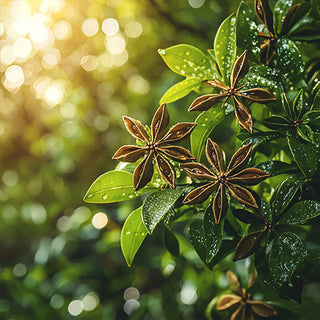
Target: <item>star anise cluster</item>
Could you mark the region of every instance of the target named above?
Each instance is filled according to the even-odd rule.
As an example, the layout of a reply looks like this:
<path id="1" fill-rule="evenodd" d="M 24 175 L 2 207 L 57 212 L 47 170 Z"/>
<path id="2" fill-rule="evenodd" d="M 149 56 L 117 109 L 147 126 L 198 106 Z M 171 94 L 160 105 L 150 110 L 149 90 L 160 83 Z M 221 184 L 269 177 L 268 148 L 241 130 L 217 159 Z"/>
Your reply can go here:
<path id="1" fill-rule="evenodd" d="M 162 178 L 171 188 L 175 188 L 175 172 L 173 167 L 167 158 L 180 162 L 190 161 L 195 160 L 194 156 L 186 149 L 180 146 L 172 145 L 190 135 L 196 124 L 187 122 L 175 124 L 165 135 L 165 131 L 169 123 L 169 115 L 165 104 L 162 104 L 154 114 L 151 125 L 151 140 L 146 127 L 139 121 L 123 115 L 123 120 L 127 130 L 132 136 L 142 142 L 144 146 L 125 145 L 118 149 L 114 155 L 113 159 L 125 162 L 135 162 L 143 157 L 143 160 L 139 163 L 134 172 L 134 190 L 142 189 L 152 178 L 154 170 L 153 162 L 155 161 L 158 170 Z"/>
<path id="2" fill-rule="evenodd" d="M 208 85 L 220 89 L 223 93 L 215 94 L 209 94 L 201 96 L 194 100 L 188 110 L 191 111 L 202 111 L 207 110 L 225 98 L 224 106 L 231 98 L 233 101 L 235 114 L 240 126 L 251 133 L 252 133 L 252 119 L 250 111 L 239 98 L 243 98 L 258 103 L 267 103 L 276 100 L 273 94 L 264 89 L 259 88 L 255 88 L 244 90 L 242 89 L 247 85 L 238 86 L 238 81 L 248 73 L 249 69 L 249 63 L 247 51 L 244 51 L 236 60 L 234 64 L 230 78 L 230 86 L 216 79 L 204 81 Z"/>
<path id="3" fill-rule="evenodd" d="M 262 317 L 267 318 L 278 315 L 277 314 L 276 310 L 269 304 L 261 300 L 251 300 L 251 294 L 246 292 L 248 291 L 241 287 L 237 276 L 230 271 L 227 271 L 227 276 L 230 286 L 230 288 L 234 295 L 231 294 L 223 295 L 220 298 L 217 305 L 217 310 L 221 311 L 225 310 L 230 311 L 230 320 L 244 320 L 247 316 L 252 320 Z M 254 282 L 256 277 L 251 277 L 249 284 L 249 288 Z"/>
<path id="4" fill-rule="evenodd" d="M 200 180 L 209 180 L 209 182 L 195 189 L 188 194 L 184 200 L 185 204 L 203 203 L 215 190 L 217 190 L 212 203 L 212 208 L 216 224 L 219 224 L 222 218 L 226 215 L 228 208 L 228 200 L 226 194 L 226 188 L 232 197 L 239 202 L 247 206 L 257 208 L 258 205 L 252 193 L 240 185 L 254 185 L 267 178 L 269 175 L 268 173 L 256 168 L 247 168 L 240 171 L 241 168 L 247 164 L 252 148 L 252 142 L 238 149 L 232 157 L 226 170 L 224 168 L 224 161 L 222 151 L 218 144 L 213 141 L 209 138 L 206 145 L 206 156 L 208 161 L 214 170 L 210 171 L 207 167 L 200 163 L 194 162 L 181 164 L 180 167 L 192 178 Z"/>

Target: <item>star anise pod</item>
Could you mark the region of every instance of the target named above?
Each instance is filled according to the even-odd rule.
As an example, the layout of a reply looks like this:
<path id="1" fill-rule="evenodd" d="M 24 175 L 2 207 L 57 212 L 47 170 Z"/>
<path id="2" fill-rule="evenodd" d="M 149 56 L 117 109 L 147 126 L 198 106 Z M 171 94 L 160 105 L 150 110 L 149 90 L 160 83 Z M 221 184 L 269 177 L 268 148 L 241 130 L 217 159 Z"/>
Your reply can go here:
<path id="1" fill-rule="evenodd" d="M 259 88 L 255 88 L 244 90 L 243 89 L 246 85 L 238 86 L 238 81 L 248 73 L 249 69 L 249 61 L 246 49 L 237 59 L 234 64 L 230 78 L 230 87 L 217 79 L 204 81 L 206 84 L 219 89 L 225 93 L 203 95 L 194 100 L 188 110 L 189 111 L 202 111 L 207 110 L 222 100 L 226 98 L 224 105 L 231 99 L 233 100 L 235 113 L 240 126 L 251 133 L 252 133 L 252 119 L 250 110 L 239 100 L 239 97 L 244 98 L 257 103 L 265 103 L 276 100 L 273 94 L 264 89 Z"/>
<path id="2" fill-rule="evenodd" d="M 146 127 L 139 121 L 129 117 L 123 116 L 124 123 L 128 132 L 135 138 L 144 143 L 146 146 L 141 146 L 125 145 L 118 149 L 114 155 L 113 159 L 125 162 L 135 162 L 140 158 L 144 157 L 134 171 L 134 190 L 142 189 L 151 179 L 153 175 L 153 165 L 154 159 L 161 177 L 171 188 L 175 188 L 175 174 L 173 166 L 166 158 L 170 158 L 176 161 L 181 162 L 195 160 L 194 156 L 186 149 L 180 146 L 170 145 L 172 143 L 177 142 L 187 137 L 192 131 L 196 125 L 195 123 L 179 123 L 175 125 L 164 135 L 166 129 L 169 123 L 169 115 L 165 104 L 162 104 L 154 114 L 151 125 L 151 140 L 149 137 Z"/>
<path id="3" fill-rule="evenodd" d="M 247 189 L 240 185 L 254 185 L 270 176 L 268 173 L 256 168 L 248 168 L 238 171 L 248 162 L 252 147 L 252 142 L 246 145 L 237 150 L 231 159 L 226 170 L 224 168 L 224 161 L 222 151 L 218 144 L 214 142 L 209 138 L 206 145 L 206 156 L 214 171 L 210 171 L 207 167 L 200 163 L 195 162 L 182 164 L 180 166 L 190 177 L 202 180 L 210 180 L 210 182 L 195 189 L 186 196 L 183 203 L 187 204 L 202 203 L 217 189 L 212 205 L 213 212 L 216 223 L 219 224 L 222 218 L 226 215 L 228 208 L 228 201 L 226 195 L 226 188 L 232 197 L 239 202 L 247 206 L 257 208 L 258 205 L 252 193 Z"/>
<path id="4" fill-rule="evenodd" d="M 292 18 L 294 14 L 301 4 L 296 4 L 290 7 L 287 13 L 283 22 L 280 34 L 276 34 L 273 26 L 274 22 L 273 21 L 273 14 L 270 8 L 268 0 L 255 0 L 255 10 L 258 18 L 261 22 L 267 28 L 268 34 L 259 31 L 259 35 L 264 41 L 261 46 L 261 61 L 267 65 L 268 65 L 274 56 L 276 51 L 276 45 L 277 37 L 281 37 L 283 35 L 289 30 L 291 22 L 291 18 Z"/>
<path id="5" fill-rule="evenodd" d="M 217 306 L 217 310 L 220 311 L 226 310 L 231 312 L 230 320 L 244 320 L 248 316 L 253 320 L 260 317 L 268 318 L 277 315 L 277 311 L 269 304 L 261 300 L 251 300 L 251 294 L 246 292 L 248 291 L 241 287 L 238 278 L 231 271 L 227 271 L 227 277 L 230 284 L 230 288 L 234 295 L 230 294 L 222 295 L 219 300 Z M 253 285 L 254 281 L 253 277 L 251 277 L 249 285 Z"/>
<path id="6" fill-rule="evenodd" d="M 276 225 L 269 220 L 259 209 L 256 210 L 257 214 L 254 214 L 246 210 L 242 209 L 233 210 L 233 215 L 241 221 L 247 224 L 254 224 L 263 226 L 261 230 L 253 232 L 241 238 L 237 246 L 235 254 L 233 261 L 235 261 L 246 258 L 255 252 L 258 248 L 260 244 L 264 237 L 267 237 L 267 243 L 268 241 L 270 232 L 276 228 Z"/>
<path id="7" fill-rule="evenodd" d="M 255 10 L 258 18 L 265 26 L 269 34 L 263 32 L 259 32 L 259 36 L 265 40 L 261 46 L 261 61 L 267 65 L 268 65 L 274 56 L 276 47 L 275 46 L 276 41 L 275 34 L 273 26 L 273 15 L 269 5 L 268 0 L 255 0 Z"/>

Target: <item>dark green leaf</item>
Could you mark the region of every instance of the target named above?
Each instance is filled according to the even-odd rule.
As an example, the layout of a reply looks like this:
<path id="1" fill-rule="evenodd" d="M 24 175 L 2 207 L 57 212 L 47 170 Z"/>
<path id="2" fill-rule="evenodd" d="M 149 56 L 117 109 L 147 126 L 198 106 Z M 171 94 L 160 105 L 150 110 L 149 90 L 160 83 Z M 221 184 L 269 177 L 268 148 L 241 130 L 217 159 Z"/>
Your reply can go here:
<path id="1" fill-rule="evenodd" d="M 279 221 L 280 223 L 284 223 L 288 224 L 293 225 L 305 224 L 309 220 L 315 217 L 320 215 L 320 202 L 319 202 L 312 200 L 303 200 L 305 201 L 300 201 L 296 203 L 285 212 Z"/>
<path id="2" fill-rule="evenodd" d="M 320 153 L 319 149 L 320 141 L 320 136 L 318 133 L 314 133 L 315 144 L 310 143 L 302 140 L 296 137 L 293 133 L 288 131 L 287 134 L 287 139 L 288 145 L 293 157 L 301 171 L 305 176 L 307 178 L 311 178 L 316 171 L 318 166 Z"/>
<path id="3" fill-rule="evenodd" d="M 260 53 L 259 36 L 257 27 L 255 23 L 252 19 L 252 12 L 246 4 L 246 3 L 242 1 L 237 12 L 237 46 L 244 51 L 248 49 L 249 59 L 259 62 L 260 60 Z"/>
<path id="4" fill-rule="evenodd" d="M 313 143 L 314 143 L 314 137 L 312 129 L 307 125 L 301 125 L 297 127 L 297 133 L 300 137 L 308 142 Z"/>
<path id="5" fill-rule="evenodd" d="M 319 127 L 320 125 L 320 110 L 313 110 L 315 111 L 310 111 L 305 113 L 302 117 L 302 119 L 303 123 L 308 124 L 311 126 Z"/>
<path id="6" fill-rule="evenodd" d="M 149 233 L 152 233 L 157 224 L 164 218 L 167 213 L 171 211 L 177 201 L 183 192 L 185 188 L 178 188 L 174 189 L 168 189 L 153 193 L 148 196 L 145 200 L 142 207 L 142 216 L 143 222 L 147 229 Z"/>
<path id="7" fill-rule="evenodd" d="M 220 223 L 218 226 L 215 222 L 214 215 L 213 216 L 212 206 L 210 205 L 207 209 L 205 213 L 204 220 L 204 230 L 206 242 L 207 251 L 206 262 L 209 264 L 218 252 L 220 248 L 222 242 L 223 232 L 223 223 Z"/>
<path id="8" fill-rule="evenodd" d="M 295 118 L 296 119 L 300 119 L 300 115 L 301 115 L 303 110 L 304 110 L 306 105 L 304 97 L 304 93 L 302 89 L 301 89 L 295 98 L 293 102 L 293 111 Z"/>
<path id="9" fill-rule="evenodd" d="M 204 220 L 204 214 L 197 214 L 192 220 L 189 229 L 189 236 L 191 243 L 201 259 L 205 264 L 206 262 L 207 252 L 206 241 L 204 231 L 203 218 Z"/>
<path id="10" fill-rule="evenodd" d="M 272 200 L 272 206 L 274 217 L 278 217 L 285 209 L 289 204 L 299 189 L 304 179 L 301 175 L 294 175 L 289 177 L 282 181 L 282 182 L 277 189 Z"/>
<path id="11" fill-rule="evenodd" d="M 253 142 L 253 149 L 257 148 L 260 145 L 265 142 L 271 141 L 281 137 L 281 133 L 279 132 L 259 132 L 257 133 L 253 133 L 250 137 L 246 139 L 242 142 L 242 146 L 247 144 L 251 142 Z"/>
<path id="12" fill-rule="evenodd" d="M 192 91 L 199 90 L 200 87 L 203 86 L 202 80 L 195 78 L 188 78 L 176 84 L 167 90 L 160 100 L 160 104 L 165 103 L 170 103 L 180 99 L 184 97 L 190 93 Z"/>
<path id="13" fill-rule="evenodd" d="M 294 233 L 289 232 L 285 232 L 278 235 L 274 239 L 270 253 L 268 257 L 268 262 L 271 273 L 274 279 L 277 283 L 282 284 L 290 279 L 292 275 L 296 270 L 303 262 L 307 256 L 307 251 L 305 247 L 304 243 L 299 236 Z"/>
<path id="14" fill-rule="evenodd" d="M 265 162 L 264 162 L 257 165 L 256 167 L 270 174 L 270 176 L 275 176 L 281 174 L 293 172 L 300 170 L 294 165 L 279 161 L 275 160 L 270 160 Z"/>
<path id="15" fill-rule="evenodd" d="M 236 19 L 234 14 L 233 14 L 223 21 L 218 30 L 215 37 L 214 42 L 214 50 L 218 65 L 224 81 L 227 85 L 229 83 L 229 79 L 231 74 L 232 68 L 236 58 Z"/>
<path id="16" fill-rule="evenodd" d="M 304 64 L 299 50 L 292 40 L 282 38 L 277 41 L 276 45 L 276 49 L 278 60 L 278 67 L 282 74 L 285 79 L 289 79 L 293 83 L 297 83 L 303 76 L 304 68 Z"/>
<path id="17" fill-rule="evenodd" d="M 274 29 L 276 34 L 279 35 L 281 34 L 283 23 L 285 20 L 286 15 L 289 9 L 294 3 L 296 1 L 292 0 L 278 0 L 275 5 L 274 12 Z"/>
<path id="18" fill-rule="evenodd" d="M 169 229 L 165 228 L 163 235 L 163 241 L 166 248 L 172 255 L 178 257 L 179 255 L 179 243 L 176 237 L 175 236 Z"/>
<path id="19" fill-rule="evenodd" d="M 287 118 L 291 120 L 290 121 L 296 120 L 296 117 L 294 117 L 294 112 L 292 106 L 289 102 L 285 93 L 282 93 L 281 96 L 281 101 L 283 110 Z"/>
<path id="20" fill-rule="evenodd" d="M 211 79 L 214 77 L 212 67 L 210 61 L 206 55 L 202 51 L 195 47 L 188 45 L 184 44 L 180 44 L 166 49 L 159 49 L 158 51 L 160 55 L 170 69 L 176 73 L 188 77 L 197 78 L 203 80 L 207 79 Z"/>
<path id="21" fill-rule="evenodd" d="M 215 106 L 215 107 L 203 112 L 196 118 L 195 122 L 197 125 L 190 135 L 191 153 L 200 161 L 207 139 L 216 126 L 222 122 L 225 119 L 226 115 L 224 111 L 221 107 L 221 102 Z"/>
<path id="22" fill-rule="evenodd" d="M 147 192 L 153 191 L 155 189 L 148 185 L 138 191 L 134 191 L 133 186 L 133 175 L 130 173 L 125 171 L 121 171 L 113 170 L 115 171 L 110 171 L 98 177 L 92 184 L 84 197 L 84 201 L 88 203 L 107 203 L 118 202 L 134 198 L 139 196 Z"/>
<path id="23" fill-rule="evenodd" d="M 262 121 L 262 124 L 268 128 L 274 130 L 288 129 L 290 127 L 290 123 L 285 117 L 278 115 L 272 115 L 272 116 L 267 118 Z"/>
<path id="24" fill-rule="evenodd" d="M 283 87 L 278 73 L 273 69 L 267 66 L 263 65 L 250 64 L 250 68 L 248 73 L 246 74 L 244 78 L 239 81 L 239 85 L 244 85 L 244 84 L 248 85 L 245 89 L 254 88 L 262 88 L 267 90 L 277 96 L 278 98 L 283 91 Z"/>
<path id="25" fill-rule="evenodd" d="M 120 239 L 122 252 L 129 267 L 131 266 L 134 258 L 138 250 L 142 244 L 148 232 L 142 221 L 141 212 L 142 206 L 132 212 L 128 217 L 125 222 L 121 231 L 121 237 Z"/>

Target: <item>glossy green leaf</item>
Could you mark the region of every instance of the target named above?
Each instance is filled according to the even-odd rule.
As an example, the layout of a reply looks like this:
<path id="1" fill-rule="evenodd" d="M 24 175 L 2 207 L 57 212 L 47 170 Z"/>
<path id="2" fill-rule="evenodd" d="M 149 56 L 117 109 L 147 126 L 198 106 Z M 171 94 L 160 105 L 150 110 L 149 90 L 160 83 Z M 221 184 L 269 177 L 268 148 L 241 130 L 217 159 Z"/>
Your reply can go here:
<path id="1" fill-rule="evenodd" d="M 306 223 L 311 219 L 320 215 L 320 202 L 319 202 L 312 200 L 303 200 L 305 201 L 300 201 L 296 203 L 285 212 L 279 221 L 280 223 L 284 223 L 288 224 L 293 225 L 305 224 Z"/>
<path id="2" fill-rule="evenodd" d="M 289 79 L 291 82 L 296 83 L 303 77 L 304 65 L 301 54 L 294 42 L 286 38 L 282 38 L 277 41 L 276 45 L 276 49 L 278 60 L 278 67 L 282 74 L 285 79 Z"/>
<path id="3" fill-rule="evenodd" d="M 163 242 L 167 250 L 174 256 L 178 257 L 179 255 L 179 243 L 175 235 L 169 229 L 165 228 L 163 235 Z"/>
<path id="4" fill-rule="evenodd" d="M 290 128 L 290 123 L 285 117 L 278 115 L 272 115 L 272 116 L 267 118 L 262 121 L 262 124 L 268 128 L 274 130 L 281 130 Z"/>
<path id="5" fill-rule="evenodd" d="M 315 109 L 320 109 L 320 86 L 319 84 L 319 89 L 315 91 L 314 98 L 312 105 L 312 108 Z"/>
<path id="6" fill-rule="evenodd" d="M 195 250 L 203 262 L 206 263 L 207 252 L 206 245 L 206 241 L 204 231 L 204 225 L 203 223 L 204 215 L 205 214 L 201 213 L 193 217 L 189 227 L 189 239 Z"/>
<path id="7" fill-rule="evenodd" d="M 133 174 L 125 171 L 121 171 L 113 170 L 115 171 L 110 171 L 98 177 L 92 184 L 84 197 L 84 201 L 88 203 L 107 203 L 118 202 L 134 198 L 139 196 L 147 192 L 154 190 L 154 188 L 147 186 L 144 188 L 134 192 L 133 183 Z"/>
<path id="8" fill-rule="evenodd" d="M 287 140 L 289 148 L 293 157 L 301 171 L 304 174 L 306 178 L 311 178 L 316 171 L 319 164 L 320 150 L 319 152 L 320 144 L 320 136 L 318 133 L 314 133 L 315 144 L 312 144 L 301 139 L 296 137 L 294 133 L 288 131 L 286 137 L 287 135 Z"/>
<path id="9" fill-rule="evenodd" d="M 307 125 L 301 125 L 297 127 L 297 134 L 303 139 L 308 142 L 313 143 L 314 143 L 314 137 L 312 129 Z"/>
<path id="10" fill-rule="evenodd" d="M 146 197 L 142 207 L 142 216 L 143 222 L 147 229 L 149 233 L 152 233 L 157 224 L 164 218 L 167 213 L 171 211 L 174 206 L 176 202 L 182 194 L 185 188 L 177 188 L 175 189 L 168 189 L 162 190 L 158 192 L 155 192 Z"/>
<path id="11" fill-rule="evenodd" d="M 293 172 L 295 172 L 299 170 L 295 165 L 289 164 L 285 162 L 273 160 L 268 160 L 270 161 L 263 162 L 259 164 L 256 166 L 257 168 L 266 172 L 270 174 L 270 176 L 275 176 L 281 174 Z"/>
<path id="12" fill-rule="evenodd" d="M 190 135 L 191 151 L 194 156 L 200 161 L 207 139 L 210 135 L 216 126 L 220 124 L 224 120 L 226 116 L 225 111 L 221 107 L 221 103 L 220 103 L 206 111 L 202 112 L 196 119 L 195 122 L 197 125 Z"/>
<path id="13" fill-rule="evenodd" d="M 249 8 L 246 3 L 242 1 L 238 9 L 236 18 L 237 22 L 237 27 L 236 25 L 237 33 L 237 38 L 236 42 L 238 47 L 243 51 L 248 49 L 249 59 L 258 62 L 260 61 L 260 53 L 259 36 L 257 27 L 255 23 L 252 18 L 253 13 Z"/>
<path id="14" fill-rule="evenodd" d="M 214 42 L 214 50 L 218 65 L 225 83 L 228 84 L 231 73 L 236 57 L 236 18 L 234 14 L 233 14 L 223 21 L 218 30 L 215 37 Z"/>
<path id="15" fill-rule="evenodd" d="M 218 226 L 215 222 L 213 213 L 212 209 L 212 205 L 210 205 L 207 209 L 204 216 L 204 230 L 207 250 L 206 261 L 209 264 L 218 252 L 220 248 L 222 242 L 223 234 L 223 223 L 220 223 Z"/>
<path id="16" fill-rule="evenodd" d="M 200 87 L 203 86 L 202 80 L 200 80 L 196 78 L 188 78 L 174 85 L 165 92 L 160 101 L 160 104 L 165 103 L 170 103 L 178 100 L 184 97 L 194 90 L 199 90 Z"/>
<path id="17" fill-rule="evenodd" d="M 295 195 L 299 189 L 304 179 L 303 176 L 299 175 L 292 175 L 294 176 L 290 176 L 284 180 L 282 182 L 277 189 L 272 200 L 272 205 L 274 217 L 278 217 L 286 208 L 292 200 Z"/>
<path id="18" fill-rule="evenodd" d="M 279 35 L 281 34 L 283 23 L 285 21 L 285 17 L 290 7 L 294 4 L 294 0 L 278 0 L 275 5 L 274 12 L 274 29 L 276 34 Z"/>
<path id="19" fill-rule="evenodd" d="M 260 145 L 266 142 L 275 140 L 276 139 L 282 136 L 280 132 L 256 132 L 258 133 L 253 133 L 250 137 L 246 139 L 242 142 L 242 146 L 248 144 L 248 143 L 253 142 L 253 149 L 257 148 Z"/>
<path id="20" fill-rule="evenodd" d="M 305 100 L 304 97 L 304 91 L 301 89 L 295 98 L 293 102 L 293 111 L 295 118 L 296 119 L 300 119 L 300 115 L 301 115 L 306 106 Z"/>
<path id="21" fill-rule="evenodd" d="M 308 124 L 311 126 L 320 127 L 320 110 L 313 110 L 315 111 L 310 111 L 305 113 L 302 117 L 302 119 L 303 123 Z"/>
<path id="22" fill-rule="evenodd" d="M 142 221 L 141 213 L 142 207 L 140 207 L 132 212 L 128 217 L 125 222 L 121 231 L 121 237 L 120 239 L 122 252 L 129 267 L 131 266 L 134 258 L 138 250 L 142 244 L 148 232 Z"/>
<path id="23" fill-rule="evenodd" d="M 304 243 L 300 237 L 294 233 L 290 232 L 282 233 L 275 237 L 272 246 L 268 259 L 269 268 L 272 275 L 274 279 L 278 284 L 282 284 L 290 279 L 292 275 L 295 271 L 303 262 L 307 256 L 307 251 L 305 247 Z"/>
<path id="24" fill-rule="evenodd" d="M 281 102 L 283 110 L 287 118 L 291 120 L 291 121 L 296 120 L 292 106 L 289 102 L 284 92 L 282 95 L 281 93 Z"/>
<path id="25" fill-rule="evenodd" d="M 182 75 L 186 77 L 191 77 L 200 79 L 204 80 L 213 78 L 213 72 L 211 64 L 209 59 L 202 51 L 197 48 L 190 45 L 181 44 L 165 49 L 159 49 L 158 52 L 164 61 L 171 70 L 178 74 Z"/>
<path id="26" fill-rule="evenodd" d="M 255 88 L 262 88 L 267 90 L 271 93 L 277 96 L 275 97 L 280 97 L 280 95 L 283 91 L 283 86 L 282 86 L 279 74 L 273 69 L 267 66 L 263 65 L 250 64 L 250 68 L 248 73 L 239 81 L 239 85 L 247 85 L 244 89 Z"/>

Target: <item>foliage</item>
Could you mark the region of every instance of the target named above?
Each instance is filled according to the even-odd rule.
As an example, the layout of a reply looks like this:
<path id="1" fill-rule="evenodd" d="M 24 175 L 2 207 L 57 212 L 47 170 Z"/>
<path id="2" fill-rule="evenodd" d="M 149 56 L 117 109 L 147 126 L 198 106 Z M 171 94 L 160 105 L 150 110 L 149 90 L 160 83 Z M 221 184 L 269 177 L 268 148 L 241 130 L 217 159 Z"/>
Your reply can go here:
<path id="1" fill-rule="evenodd" d="M 269 0 L 278 44 L 274 51 L 285 57 L 279 64 L 276 56 L 265 66 L 260 46 L 267 39 L 259 37 L 259 31 L 268 34 L 265 24 L 257 18 L 252 0 L 187 0 L 164 1 L 156 0 L 89 0 L 80 2 L 60 0 L 5 0 L 0 2 L 0 68 L 1 72 L 0 99 L 1 184 L 0 189 L 0 319 L 34 320 L 51 319 L 187 319 L 225 319 L 229 313 L 215 310 L 220 297 L 229 293 L 226 270 L 232 269 L 253 301 L 265 301 L 276 310 L 280 319 L 318 319 L 317 304 L 320 298 L 319 273 L 319 172 L 316 167 L 318 152 L 313 146 L 318 136 L 319 82 L 319 13 L 318 0 L 305 1 L 293 11 L 288 22 L 282 21 L 287 7 L 274 14 L 276 0 Z M 210 168 L 204 150 L 208 137 L 220 145 L 227 163 L 236 150 L 253 141 L 252 153 L 247 166 L 267 172 L 271 176 L 254 187 L 245 184 L 269 223 L 270 232 L 264 230 L 265 223 L 240 221 L 233 214 L 262 216 L 255 208 L 245 207 L 227 196 L 229 209 L 219 225 L 215 223 L 210 197 L 202 204 L 184 205 L 184 198 L 206 180 L 190 180 L 179 168 L 179 163 L 164 156 L 174 170 L 176 189 L 169 188 L 155 168 L 151 181 L 142 189 L 133 190 L 133 173 L 138 163 L 116 163 L 111 156 L 122 145 L 134 145 L 134 139 L 124 131 L 121 115 L 127 115 L 149 125 L 159 99 L 167 105 L 171 123 L 190 122 L 197 124 L 190 137 L 177 145 L 189 150 L 199 162 Z M 248 84 L 243 90 L 264 89 L 278 98 L 266 105 L 240 99 L 253 116 L 253 134 L 240 129 L 235 119 L 233 100 L 220 102 L 205 112 L 186 112 L 187 108 L 200 96 L 218 94 L 219 90 L 202 81 L 215 78 L 229 86 L 231 66 L 247 50 L 250 69 L 238 83 L 239 87 Z M 264 236 L 253 255 L 233 262 L 238 243 L 246 236 L 261 230 Z M 161 52 L 170 52 L 170 46 L 182 48 L 190 74 L 182 74 L 167 68 Z M 305 121 L 294 136 L 285 127 L 268 127 L 266 120 L 273 116 Z M 229 16 L 223 28 L 232 38 L 230 52 L 220 47 L 230 59 L 221 73 L 222 56 L 212 44 L 223 39 L 220 23 Z M 292 176 L 297 178 L 284 208 L 279 217 L 273 213 L 273 202 L 281 212 L 280 191 L 291 187 Z M 294 260 L 288 271 L 285 263 L 291 252 L 281 243 L 294 244 L 302 259 Z M 286 98 L 291 109 L 295 104 L 301 117 L 294 119 L 283 111 L 282 102 Z M 285 259 L 275 266 L 269 259 L 273 248 L 272 257 L 283 251 Z M 296 58 L 285 50 L 287 45 L 302 54 Z M 290 59 L 292 68 L 297 68 L 296 75 L 284 64 Z M 188 49 L 201 58 L 187 58 Z M 251 280 L 256 267 L 258 276 L 254 285 Z M 300 102 L 301 89 L 305 105 L 302 111 Z M 158 216 L 149 213 L 160 208 Z M 111 180 L 122 189 L 112 187 Z M 286 187 L 278 189 L 284 180 Z M 280 227 L 271 229 L 273 222 Z M 218 28 L 220 36 L 214 41 Z M 194 67 L 193 60 L 201 64 Z M 144 142 L 136 145 L 145 148 Z M 288 1 L 294 5 L 300 1 Z"/>
<path id="2" fill-rule="evenodd" d="M 194 46 L 183 44 L 159 50 L 159 54 L 170 69 L 187 78 L 168 90 L 161 98 L 161 104 L 152 121 L 151 133 L 136 120 L 129 132 L 143 143 L 136 147 L 126 146 L 119 149 L 113 157 L 121 161 L 136 162 L 138 158 L 134 152 L 144 157 L 133 173 L 145 182 L 141 184 L 134 182 L 133 186 L 136 190 L 144 187 L 151 179 L 154 169 L 159 177 L 152 186 L 159 190 L 146 196 L 141 209 L 137 209 L 127 218 L 121 238 L 121 246 L 129 266 L 145 238 L 141 235 L 134 239 L 125 235 L 136 233 L 142 222 L 151 235 L 158 229 L 163 232 L 165 245 L 172 254 L 187 258 L 178 248 L 188 239 L 204 264 L 210 269 L 224 263 L 228 269 L 234 268 L 228 257 L 234 255 L 233 261 L 246 259 L 249 266 L 245 272 L 249 278 L 257 272 L 258 279 L 274 289 L 278 296 L 301 302 L 302 283 L 311 268 L 320 267 L 310 257 L 319 245 L 312 237 L 313 228 L 317 228 L 320 204 L 319 200 L 320 116 L 318 101 L 319 90 L 318 79 L 311 76 L 305 67 L 311 58 L 306 52 L 301 53 L 297 41 L 317 42 L 318 38 L 313 32 L 320 20 L 313 13 L 320 9 L 317 1 L 282 1 L 272 2 L 257 0 L 253 3 L 242 2 L 236 12 L 223 21 L 217 31 L 212 49 L 206 54 Z M 160 148 L 173 148 L 165 138 L 159 141 L 169 121 L 168 115 L 158 116 L 161 109 L 167 110 L 163 103 L 170 103 L 188 95 L 192 90 L 201 95 L 192 102 L 188 110 L 203 112 L 195 119 L 195 129 L 190 133 L 191 149 L 194 159 L 185 148 L 186 157 L 174 157 Z M 275 309 L 262 301 L 246 300 L 248 296 L 239 289 L 239 297 L 227 295 L 220 298 L 216 310 L 225 310 L 239 304 L 232 318 L 249 312 L 264 317 L 276 316 Z M 219 140 L 219 127 L 228 120 L 236 140 L 232 137 L 224 139 L 225 154 L 215 141 Z M 224 158 L 229 157 L 235 145 L 242 146 L 235 152 L 226 169 Z M 202 163 L 204 150 L 212 170 Z M 240 302 L 241 298 L 248 302 L 248 310 Z M 272 304 L 276 306 L 278 302 L 275 294 Z M 242 186 L 258 185 L 250 190 Z M 109 198 L 109 190 L 103 189 L 105 196 Z M 181 116 L 186 109 L 181 102 Z M 181 137 L 185 137 L 185 129 L 181 128 Z M 184 163 L 168 162 L 170 158 Z M 177 124 L 168 131 L 176 132 Z M 151 160 L 150 154 L 154 154 L 155 161 Z M 164 156 L 161 165 L 158 158 Z M 250 168 L 242 168 L 250 162 Z M 159 139 L 154 137 L 159 130 Z M 141 211 L 141 216 L 132 221 Z M 236 115 L 229 114 L 233 109 Z"/>

